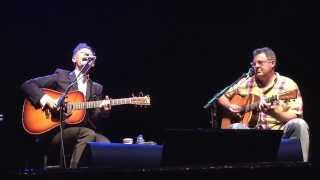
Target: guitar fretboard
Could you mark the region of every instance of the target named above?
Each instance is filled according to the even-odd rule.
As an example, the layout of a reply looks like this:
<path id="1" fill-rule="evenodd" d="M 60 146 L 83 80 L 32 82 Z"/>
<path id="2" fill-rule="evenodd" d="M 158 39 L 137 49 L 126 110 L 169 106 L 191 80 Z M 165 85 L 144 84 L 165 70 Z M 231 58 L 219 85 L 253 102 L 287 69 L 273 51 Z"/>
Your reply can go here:
<path id="1" fill-rule="evenodd" d="M 253 103 L 249 105 L 246 105 L 243 109 L 242 107 L 241 113 L 243 113 L 255 110 L 258 108 L 260 101 Z M 273 101 L 277 99 L 277 96 L 272 96 L 270 97 L 265 99 L 266 102 L 268 103 Z"/>
<path id="2" fill-rule="evenodd" d="M 90 109 L 100 107 L 100 104 L 107 100 L 99 100 L 97 101 L 81 102 L 69 103 L 68 102 L 67 107 L 70 111 L 70 109 L 75 110 L 86 109 Z M 110 99 L 110 102 L 111 106 L 121 105 L 128 104 L 134 104 L 132 100 L 134 98 L 122 98 L 120 99 Z"/>

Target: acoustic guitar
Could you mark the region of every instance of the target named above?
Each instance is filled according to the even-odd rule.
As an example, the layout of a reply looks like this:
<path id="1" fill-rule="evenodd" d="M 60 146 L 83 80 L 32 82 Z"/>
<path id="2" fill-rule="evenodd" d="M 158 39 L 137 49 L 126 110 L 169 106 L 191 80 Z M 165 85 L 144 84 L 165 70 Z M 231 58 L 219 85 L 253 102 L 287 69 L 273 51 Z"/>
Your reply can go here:
<path id="1" fill-rule="evenodd" d="M 22 121 L 23 127 L 28 134 L 38 135 L 47 132 L 60 125 L 59 110 L 53 110 L 47 107 L 43 108 L 33 105 L 27 97 L 24 101 L 22 113 Z M 65 107 L 63 111 L 66 118 L 64 121 L 67 124 L 78 124 L 82 122 L 86 114 L 86 109 L 98 108 L 102 102 L 107 100 L 91 101 L 85 102 L 85 97 L 82 92 L 78 91 L 70 91 L 67 95 L 65 102 Z M 142 96 L 140 97 L 134 97 L 115 99 L 110 99 L 111 106 L 123 105 L 128 104 L 134 105 L 149 106 L 150 104 L 150 96 Z M 58 99 L 63 93 L 53 90 L 43 88 L 43 92 L 49 96 L 54 99 Z"/>
<path id="2" fill-rule="evenodd" d="M 258 109 L 260 101 L 260 97 L 252 94 L 249 95 L 244 97 L 239 95 L 232 96 L 231 103 L 235 104 L 241 107 L 240 114 L 240 116 L 234 115 L 233 115 L 229 112 L 223 112 L 224 116 L 222 117 L 221 124 L 221 129 L 225 129 L 229 128 L 231 124 L 236 122 L 240 122 L 244 124 L 249 127 L 255 127 L 257 123 L 258 119 Z M 266 103 L 271 103 L 275 101 L 281 100 L 288 101 L 297 98 L 297 95 L 298 91 L 296 90 L 292 90 L 287 92 L 282 93 L 279 95 L 275 95 L 265 99 Z"/>

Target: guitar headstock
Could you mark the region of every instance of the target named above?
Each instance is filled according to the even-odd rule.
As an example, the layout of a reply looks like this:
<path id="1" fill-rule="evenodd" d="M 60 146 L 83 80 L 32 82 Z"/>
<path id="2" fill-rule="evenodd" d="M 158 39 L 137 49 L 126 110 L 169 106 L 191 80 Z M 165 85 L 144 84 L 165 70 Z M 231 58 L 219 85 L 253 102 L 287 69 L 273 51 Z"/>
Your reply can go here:
<path id="1" fill-rule="evenodd" d="M 289 101 L 293 99 L 297 98 L 298 92 L 298 90 L 292 90 L 290 91 L 289 91 L 282 93 L 281 94 L 272 96 L 269 100 L 271 102 L 280 100 Z"/>
<path id="2" fill-rule="evenodd" d="M 292 91 L 288 91 L 283 93 L 279 95 L 279 100 L 283 100 L 286 101 L 297 98 L 298 92 L 298 90 L 290 90 Z"/>
<path id="3" fill-rule="evenodd" d="M 151 100 L 149 95 L 142 95 L 144 94 L 140 92 L 139 95 L 140 96 L 134 96 L 134 94 L 132 98 L 131 96 L 131 104 L 142 106 L 150 106 L 151 104 Z"/>

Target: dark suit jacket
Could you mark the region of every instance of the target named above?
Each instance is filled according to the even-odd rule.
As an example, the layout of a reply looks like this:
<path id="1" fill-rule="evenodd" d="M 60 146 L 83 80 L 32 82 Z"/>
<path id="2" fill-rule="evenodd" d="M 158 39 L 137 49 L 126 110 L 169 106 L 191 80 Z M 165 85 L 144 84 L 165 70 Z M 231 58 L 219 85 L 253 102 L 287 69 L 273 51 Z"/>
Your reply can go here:
<path id="1" fill-rule="evenodd" d="M 72 72 L 65 70 L 61 69 L 57 69 L 53 74 L 46 76 L 31 79 L 23 83 L 21 87 L 24 92 L 25 92 L 32 103 L 37 106 L 40 105 L 40 99 L 44 94 L 40 88 L 46 88 L 55 90 L 63 93 L 68 86 L 76 76 L 73 70 Z M 86 100 L 90 101 L 102 99 L 103 87 L 102 85 L 93 81 L 89 79 L 87 85 L 87 89 Z M 109 112 L 101 113 L 101 109 L 95 109 L 87 112 L 85 119 L 81 125 L 88 126 L 94 129 L 96 129 L 95 121 L 99 118 L 105 118 L 109 116 Z M 70 91 L 74 90 L 78 90 L 77 83 L 76 83 L 71 87 Z"/>

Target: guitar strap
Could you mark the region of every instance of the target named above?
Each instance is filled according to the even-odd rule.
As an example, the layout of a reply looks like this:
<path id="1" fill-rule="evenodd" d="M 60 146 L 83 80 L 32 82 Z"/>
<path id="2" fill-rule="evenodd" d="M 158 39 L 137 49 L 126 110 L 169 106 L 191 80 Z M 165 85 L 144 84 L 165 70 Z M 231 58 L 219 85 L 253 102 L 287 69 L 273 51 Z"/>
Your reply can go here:
<path id="1" fill-rule="evenodd" d="M 255 80 L 253 77 L 252 77 L 250 81 L 249 80 L 247 85 L 248 91 L 248 95 L 251 94 L 252 94 L 254 84 Z"/>
<path id="2" fill-rule="evenodd" d="M 264 96 L 265 95 L 269 92 L 272 90 L 270 89 L 273 89 L 277 82 L 277 78 L 278 79 L 276 74 L 273 82 L 273 83 L 268 89 L 264 90 L 263 91 Z"/>
<path id="3" fill-rule="evenodd" d="M 264 91 L 263 94 L 265 95 L 272 90 L 276 83 L 277 79 L 277 77 L 274 81 L 273 85 L 269 88 Z"/>

